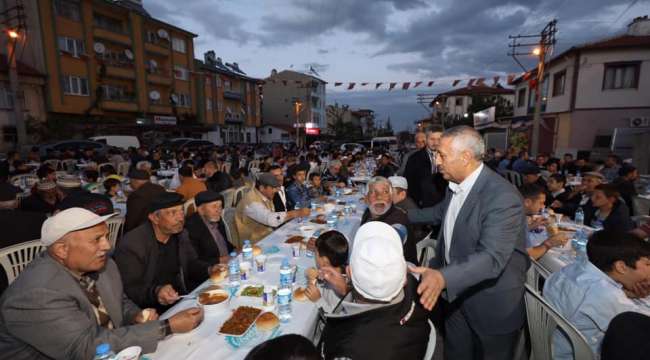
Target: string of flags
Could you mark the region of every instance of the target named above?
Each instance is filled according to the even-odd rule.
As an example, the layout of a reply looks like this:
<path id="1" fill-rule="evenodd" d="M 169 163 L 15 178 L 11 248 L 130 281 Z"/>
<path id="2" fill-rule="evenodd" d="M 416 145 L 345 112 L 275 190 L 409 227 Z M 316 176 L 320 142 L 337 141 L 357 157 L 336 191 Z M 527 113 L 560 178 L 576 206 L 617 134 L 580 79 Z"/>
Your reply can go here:
<path id="1" fill-rule="evenodd" d="M 447 80 L 429 80 L 428 81 L 386 82 L 359 82 L 334 82 L 333 87 L 343 87 L 347 90 L 352 90 L 356 87 L 357 89 L 362 88 L 366 88 L 374 86 L 374 90 L 378 90 L 383 87 L 389 91 L 395 90 L 399 86 L 403 90 L 419 88 L 431 87 L 435 84 L 441 85 Z M 475 86 L 487 86 L 496 87 L 503 76 L 495 76 L 490 79 L 483 77 L 460 79 L 453 80 L 450 85 L 455 88 L 460 84 L 466 82 L 466 86 L 470 87 Z M 299 85 L 309 83 L 312 81 L 296 80 L 286 80 L 266 79 L 265 82 L 276 83 L 282 83 L 285 87 L 290 83 L 294 83 Z M 508 85 L 511 85 L 518 74 L 512 73 L 504 77 Z M 525 80 L 527 80 L 528 73 L 523 75 Z"/>

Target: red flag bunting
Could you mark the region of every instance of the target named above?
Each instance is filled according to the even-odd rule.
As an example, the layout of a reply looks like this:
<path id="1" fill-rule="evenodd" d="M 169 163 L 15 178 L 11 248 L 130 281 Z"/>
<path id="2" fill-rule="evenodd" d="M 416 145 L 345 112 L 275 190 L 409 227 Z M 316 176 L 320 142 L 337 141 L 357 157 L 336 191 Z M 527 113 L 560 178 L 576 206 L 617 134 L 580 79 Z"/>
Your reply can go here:
<path id="1" fill-rule="evenodd" d="M 397 83 L 394 82 L 389 84 L 389 88 L 388 90 L 390 91 L 395 87 Z"/>
<path id="2" fill-rule="evenodd" d="M 471 87 L 474 83 L 476 79 L 470 79 L 468 83 L 467 87 Z"/>
<path id="3" fill-rule="evenodd" d="M 363 82 L 362 84 L 361 82 L 361 86 L 365 86 L 364 87 L 368 85 L 368 83 L 367 82 Z"/>
<path id="4" fill-rule="evenodd" d="M 419 81 L 415 83 L 413 87 L 413 88 L 417 88 L 421 83 L 422 85 L 422 81 Z"/>
<path id="5" fill-rule="evenodd" d="M 350 90 L 352 90 L 354 87 L 356 83 L 355 82 L 351 82 L 350 84 L 349 82 L 349 85 L 347 89 Z"/>
<path id="6" fill-rule="evenodd" d="M 342 84 L 342 82 L 335 82 L 334 85 L 336 87 L 343 85 Z"/>
<path id="7" fill-rule="evenodd" d="M 434 81 L 429 81 L 427 87 L 431 87 L 434 83 Z"/>
<path id="8" fill-rule="evenodd" d="M 493 77 L 493 85 L 491 86 L 496 87 L 499 82 L 500 76 L 497 76 Z"/>
<path id="9" fill-rule="evenodd" d="M 408 90 L 408 89 L 410 86 L 410 82 L 404 82 L 402 86 L 403 91 L 404 90 Z"/>
<path id="10" fill-rule="evenodd" d="M 461 80 L 454 80 L 452 86 L 453 87 L 457 86 Z"/>
<path id="11" fill-rule="evenodd" d="M 376 83 L 375 85 L 375 89 L 377 89 L 384 83 Z"/>

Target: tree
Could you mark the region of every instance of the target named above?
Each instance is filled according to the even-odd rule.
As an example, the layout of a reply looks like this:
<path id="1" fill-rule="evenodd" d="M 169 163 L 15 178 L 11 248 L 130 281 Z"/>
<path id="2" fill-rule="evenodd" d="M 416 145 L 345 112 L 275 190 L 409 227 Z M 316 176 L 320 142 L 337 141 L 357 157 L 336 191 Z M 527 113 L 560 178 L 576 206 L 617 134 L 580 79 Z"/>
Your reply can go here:
<path id="1" fill-rule="evenodd" d="M 345 121 L 346 115 L 349 111 L 349 105 L 338 106 L 340 105 L 336 103 L 327 107 L 326 112 L 328 127 L 328 132 L 334 135 L 337 139 L 354 140 L 362 137 L 362 127 Z"/>

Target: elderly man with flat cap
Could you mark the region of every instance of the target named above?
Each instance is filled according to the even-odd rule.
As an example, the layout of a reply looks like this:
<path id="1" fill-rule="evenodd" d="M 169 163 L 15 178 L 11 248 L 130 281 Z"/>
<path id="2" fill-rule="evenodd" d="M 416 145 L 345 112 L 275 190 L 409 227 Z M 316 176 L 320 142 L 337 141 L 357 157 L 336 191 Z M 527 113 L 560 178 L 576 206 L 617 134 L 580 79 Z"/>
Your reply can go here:
<path id="1" fill-rule="evenodd" d="M 164 187 L 150 182 L 150 175 L 147 171 L 141 170 L 134 170 L 129 173 L 130 186 L 133 191 L 127 198 L 127 212 L 125 219 L 124 231 L 127 232 L 135 228 L 143 223 L 147 220 L 147 211 L 151 199 L 166 191 Z"/>
<path id="2" fill-rule="evenodd" d="M 183 231 L 184 225 L 183 196 L 177 193 L 164 192 L 151 199 L 146 221 L 126 234 L 117 246 L 114 258 L 119 268 L 127 295 L 137 304 L 142 307 L 152 307 L 158 310 L 163 311 L 179 300 L 179 294 L 186 294 L 191 288 L 187 277 L 192 256 L 192 250 L 186 232 Z"/>
<path id="3" fill-rule="evenodd" d="M 208 190 L 198 193 L 195 197 L 195 204 L 198 210 L 187 218 L 185 226 L 192 246 L 196 252 L 197 256 L 192 262 L 191 271 L 189 275 L 192 282 L 197 285 L 206 280 L 211 271 L 212 267 L 221 263 L 227 263 L 229 259 L 228 255 L 234 248 L 227 236 L 224 223 L 222 218 L 223 206 L 223 196 L 216 192 Z"/>
<path id="4" fill-rule="evenodd" d="M 258 177 L 255 188 L 248 192 L 239 203 L 236 209 L 235 217 L 235 221 L 240 240 L 250 240 L 254 243 L 262 239 L 283 223 L 299 216 L 309 216 L 311 210 L 305 208 L 298 210 L 276 212 L 273 202 L 274 197 L 281 185 L 274 175 L 267 173 L 261 173 Z M 238 248 L 243 244 L 236 244 Z"/>
<path id="5" fill-rule="evenodd" d="M 155 351 L 158 342 L 171 333 L 187 332 L 199 325 L 204 314 L 200 308 L 185 309 L 167 320 L 159 320 L 155 309 L 141 309 L 124 294 L 119 272 L 114 262 L 107 256 L 110 249 L 106 220 L 113 215 L 100 216 L 82 208 L 71 208 L 60 212 L 45 221 L 41 231 L 41 240 L 48 249 L 36 257 L 6 291 L 0 301 L 0 355 L 6 359 L 74 359 L 85 360 L 93 358 L 97 345 L 108 343 L 115 352 L 137 344 L 146 353 Z"/>

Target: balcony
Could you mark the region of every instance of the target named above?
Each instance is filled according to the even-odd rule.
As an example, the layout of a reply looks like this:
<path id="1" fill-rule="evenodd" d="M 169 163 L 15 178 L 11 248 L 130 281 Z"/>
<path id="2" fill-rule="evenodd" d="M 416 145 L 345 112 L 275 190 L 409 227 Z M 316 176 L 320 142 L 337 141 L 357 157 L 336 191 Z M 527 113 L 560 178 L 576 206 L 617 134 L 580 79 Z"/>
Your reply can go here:
<path id="1" fill-rule="evenodd" d="M 165 56 L 169 55 L 169 44 L 167 41 L 166 43 L 160 42 L 156 44 L 156 43 L 145 42 L 145 51 L 148 52 L 161 55 L 165 55 Z"/>
<path id="2" fill-rule="evenodd" d="M 224 99 L 226 99 L 240 101 L 242 100 L 242 94 L 239 92 L 229 90 L 225 90 L 223 95 Z"/>
<path id="3" fill-rule="evenodd" d="M 148 68 L 147 71 L 147 80 L 149 83 L 163 85 L 172 85 L 172 80 L 170 74 L 168 70 L 163 68 Z"/>
<path id="4" fill-rule="evenodd" d="M 111 31 L 104 29 L 95 27 L 93 30 L 94 37 L 99 38 L 126 45 L 131 45 L 131 39 L 128 35 Z"/>
<path id="5" fill-rule="evenodd" d="M 150 103 L 149 105 L 149 109 L 148 111 L 152 113 L 165 114 L 171 114 L 172 112 L 172 108 L 170 105 L 161 103 Z"/>
<path id="6" fill-rule="evenodd" d="M 128 100 L 119 100 L 107 99 L 101 101 L 101 106 L 102 110 L 118 111 L 133 112 L 138 112 L 138 106 L 135 102 L 135 98 Z"/>

